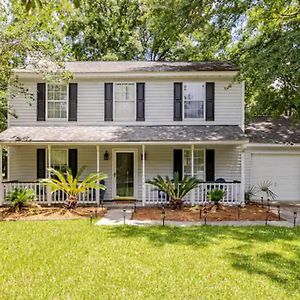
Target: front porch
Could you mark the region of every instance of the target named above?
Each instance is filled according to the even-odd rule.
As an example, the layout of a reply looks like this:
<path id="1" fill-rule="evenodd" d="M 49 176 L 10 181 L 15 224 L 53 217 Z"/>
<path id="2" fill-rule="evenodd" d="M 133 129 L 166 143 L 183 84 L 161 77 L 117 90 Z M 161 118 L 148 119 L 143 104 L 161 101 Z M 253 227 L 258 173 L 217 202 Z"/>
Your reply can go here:
<path id="1" fill-rule="evenodd" d="M 104 183 L 107 188 L 104 194 L 99 191 L 91 190 L 79 196 L 79 202 L 83 204 L 98 204 L 109 201 L 118 200 L 133 200 L 145 205 L 167 204 L 168 198 L 164 193 L 156 191 L 145 182 L 158 175 L 173 177 L 174 171 L 182 175 L 197 176 L 201 182 L 198 187 L 187 195 L 185 200 L 187 204 L 192 205 L 206 203 L 209 190 L 218 188 L 225 191 L 223 202 L 229 204 L 237 204 L 244 201 L 244 158 L 243 147 L 247 140 L 241 128 L 237 126 L 205 126 L 110 126 L 91 127 L 81 126 L 57 127 L 12 127 L 0 134 L 1 155 L 4 147 L 8 152 L 8 174 L 4 181 L 0 175 L 0 204 L 4 203 L 5 195 L 16 187 L 29 187 L 35 191 L 38 203 L 51 205 L 61 203 L 65 200 L 65 196 L 59 192 L 52 194 L 46 187 L 41 184 L 40 180 L 50 176 L 48 169 L 70 167 L 74 175 L 82 166 L 86 166 L 83 177 L 92 172 L 103 172 L 108 176 Z"/>
<path id="2" fill-rule="evenodd" d="M 34 189 L 37 203 L 44 205 L 62 204 L 65 200 L 65 195 L 60 192 L 51 194 L 47 187 L 40 182 L 45 176 L 49 176 L 47 169 L 58 165 L 59 161 L 54 157 L 54 153 L 66 153 L 65 157 L 69 164 L 75 164 L 70 162 L 70 153 L 76 153 L 76 169 L 86 165 L 85 175 L 92 172 L 103 172 L 108 175 L 105 184 L 107 188 L 105 193 L 91 189 L 87 192 L 79 195 L 79 203 L 86 205 L 99 205 L 116 200 L 134 200 L 143 205 L 156 205 L 168 203 L 168 196 L 162 192 L 154 190 L 153 186 L 145 182 L 157 175 L 172 177 L 177 168 L 181 169 L 182 174 L 198 176 L 202 181 L 194 191 L 190 192 L 185 198 L 185 204 L 190 205 L 204 204 L 208 202 L 207 196 L 210 189 L 221 189 L 225 191 L 225 195 L 223 199 L 223 204 L 234 205 L 243 202 L 243 154 L 241 145 L 237 144 L 214 145 L 184 144 L 129 144 L 111 145 L 107 144 L 95 145 L 35 145 L 27 144 L 6 146 L 8 154 L 8 177 L 1 184 L 2 200 L 11 191 L 17 187 Z M 42 149 L 45 154 L 45 165 L 42 169 L 43 177 L 38 174 L 41 170 L 38 154 Z M 213 170 L 207 153 L 214 153 L 213 160 Z M 209 176 L 214 176 L 209 180 L 205 180 Z M 122 168 L 127 170 L 122 173 Z M 131 158 L 131 163 L 127 162 Z"/>

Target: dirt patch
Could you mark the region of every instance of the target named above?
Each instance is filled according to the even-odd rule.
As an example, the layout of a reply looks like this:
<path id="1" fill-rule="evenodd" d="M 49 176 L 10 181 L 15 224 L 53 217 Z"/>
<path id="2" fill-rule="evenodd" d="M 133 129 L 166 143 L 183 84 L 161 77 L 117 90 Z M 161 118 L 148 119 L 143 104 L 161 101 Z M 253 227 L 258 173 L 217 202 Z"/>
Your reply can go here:
<path id="1" fill-rule="evenodd" d="M 204 206 L 192 207 L 185 207 L 181 210 L 173 210 L 169 208 L 165 208 L 165 219 L 172 221 L 203 221 L 205 215 L 204 210 L 205 208 L 207 212 L 206 217 L 208 221 L 265 221 L 268 214 L 268 220 L 272 221 L 274 220 L 278 220 L 278 215 L 271 212 L 267 213 L 267 208 L 262 208 L 256 204 L 249 204 L 242 208 L 233 207 L 226 206 L 222 206 L 217 210 L 212 205 L 208 205 L 204 208 Z M 137 208 L 136 212 L 134 213 L 132 218 L 135 220 L 162 220 L 162 208 L 148 208 L 144 207 L 142 208 Z M 200 215 L 200 209 L 201 211 L 201 218 Z"/>
<path id="2" fill-rule="evenodd" d="M 78 207 L 75 209 L 68 210 L 64 208 L 56 207 L 44 207 L 38 208 L 25 208 L 20 212 L 14 212 L 9 208 L 0 208 L 0 220 L 4 221 L 25 220 L 64 220 L 73 219 L 88 218 L 92 214 L 94 218 L 98 218 L 103 216 L 107 211 L 105 208 L 93 207 Z"/>

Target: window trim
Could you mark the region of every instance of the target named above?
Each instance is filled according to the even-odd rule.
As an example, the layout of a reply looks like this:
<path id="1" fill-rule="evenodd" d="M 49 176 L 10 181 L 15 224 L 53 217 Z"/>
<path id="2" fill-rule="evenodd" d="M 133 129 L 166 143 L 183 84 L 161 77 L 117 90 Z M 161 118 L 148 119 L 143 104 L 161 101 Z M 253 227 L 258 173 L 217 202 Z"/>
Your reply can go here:
<path id="1" fill-rule="evenodd" d="M 61 120 L 59 121 L 64 121 L 69 119 L 69 84 L 57 83 L 47 83 L 46 86 L 46 113 L 45 120 L 52 120 L 56 121 Z M 48 88 L 49 84 L 60 85 L 64 85 L 67 87 L 67 91 L 66 108 L 66 118 L 49 118 L 48 115 Z"/>
<path id="2" fill-rule="evenodd" d="M 53 162 L 53 151 L 59 151 L 57 150 L 64 151 L 67 153 L 67 164 L 66 164 L 69 169 L 69 149 L 67 148 L 52 148 L 51 151 L 51 166 L 49 167 L 54 168 L 52 164 Z"/>
<path id="3" fill-rule="evenodd" d="M 137 99 L 137 83 L 135 82 L 125 82 L 121 81 L 123 82 L 113 82 L 113 120 L 117 122 L 132 122 L 136 121 Z M 134 86 L 134 115 L 132 120 L 118 120 L 117 121 L 115 112 L 116 110 L 116 90 L 115 86 L 118 84 L 133 84 Z"/>
<path id="4" fill-rule="evenodd" d="M 203 163 L 204 167 L 203 172 L 204 172 L 204 176 L 203 181 L 206 182 L 206 149 L 204 148 L 195 148 L 194 151 L 197 150 L 197 151 L 199 150 L 203 151 L 203 158 L 204 162 Z M 184 169 L 184 161 L 185 155 L 184 157 L 184 152 L 187 150 L 191 152 L 191 148 L 182 148 L 182 173 L 184 177 L 186 175 Z M 195 165 L 194 166 L 195 168 Z M 194 175 L 195 177 L 195 174 Z"/>
<path id="5" fill-rule="evenodd" d="M 186 82 L 182 82 L 182 120 L 192 120 L 190 121 L 196 120 L 194 121 L 198 120 L 205 121 L 206 119 L 206 101 L 205 97 L 206 93 L 206 82 L 184 81 Z M 203 83 L 204 85 L 204 92 L 203 109 L 203 117 L 201 118 L 193 118 L 185 117 L 185 107 L 184 90 L 184 84 L 188 84 L 189 83 Z"/>

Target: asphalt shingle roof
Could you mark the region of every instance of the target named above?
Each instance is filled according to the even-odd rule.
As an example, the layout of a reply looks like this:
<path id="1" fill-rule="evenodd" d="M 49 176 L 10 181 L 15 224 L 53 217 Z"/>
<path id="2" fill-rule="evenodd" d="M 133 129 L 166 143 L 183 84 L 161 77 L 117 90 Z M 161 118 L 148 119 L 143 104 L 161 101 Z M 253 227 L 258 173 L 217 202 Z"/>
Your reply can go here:
<path id="1" fill-rule="evenodd" d="M 191 62 L 165 62 L 143 61 L 77 61 L 75 62 L 66 62 L 66 69 L 74 73 L 117 73 L 152 72 L 182 72 L 215 71 L 237 71 L 238 67 L 228 61 L 213 61 Z M 31 72 L 31 69 L 18 69 L 15 71 L 22 72 Z"/>
<path id="2" fill-rule="evenodd" d="M 251 121 L 247 123 L 245 132 L 249 137 L 251 143 L 270 143 L 283 144 L 300 143 L 300 122 L 294 122 L 290 118 L 284 117 L 274 118 L 268 117 L 262 116 L 264 117 L 258 117 Z"/>
<path id="3" fill-rule="evenodd" d="M 211 125 L 205 126 L 199 125 L 197 126 L 101 126 L 97 127 L 91 126 L 45 127 L 11 127 L 0 134 L 0 142 L 66 142 L 70 143 L 99 142 L 158 142 L 191 142 L 212 141 L 216 142 L 221 141 L 242 141 L 248 139 L 239 126 L 232 126 L 228 125 L 222 126 Z"/>

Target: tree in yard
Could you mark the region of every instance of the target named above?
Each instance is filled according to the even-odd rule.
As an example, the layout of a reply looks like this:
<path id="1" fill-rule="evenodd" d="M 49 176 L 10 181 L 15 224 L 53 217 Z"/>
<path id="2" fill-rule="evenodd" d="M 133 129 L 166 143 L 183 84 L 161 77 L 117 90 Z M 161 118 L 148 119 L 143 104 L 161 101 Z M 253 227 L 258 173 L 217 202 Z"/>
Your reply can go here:
<path id="1" fill-rule="evenodd" d="M 194 189 L 199 185 L 200 181 L 195 177 L 186 176 L 181 180 L 180 180 L 178 172 L 174 172 L 174 179 L 172 180 L 167 176 L 163 178 L 159 175 L 150 180 L 146 182 L 154 186 L 156 190 L 161 191 L 165 193 L 169 196 L 170 206 L 175 209 L 181 209 L 183 204 L 183 199 L 190 191 Z"/>
<path id="2" fill-rule="evenodd" d="M 44 179 L 43 178 L 42 183 L 43 183 L 51 188 L 51 192 L 61 191 L 67 195 L 67 199 L 65 204 L 65 208 L 72 209 L 76 208 L 79 194 L 87 192 L 90 189 L 100 190 L 104 190 L 106 189 L 105 185 L 98 183 L 107 178 L 105 174 L 100 172 L 98 173 L 92 173 L 88 175 L 81 181 L 79 181 L 85 168 L 86 167 L 82 167 L 78 172 L 76 176 L 73 176 L 72 172 L 68 167 L 65 173 L 61 171 L 50 168 L 49 171 L 53 177 Z"/>

